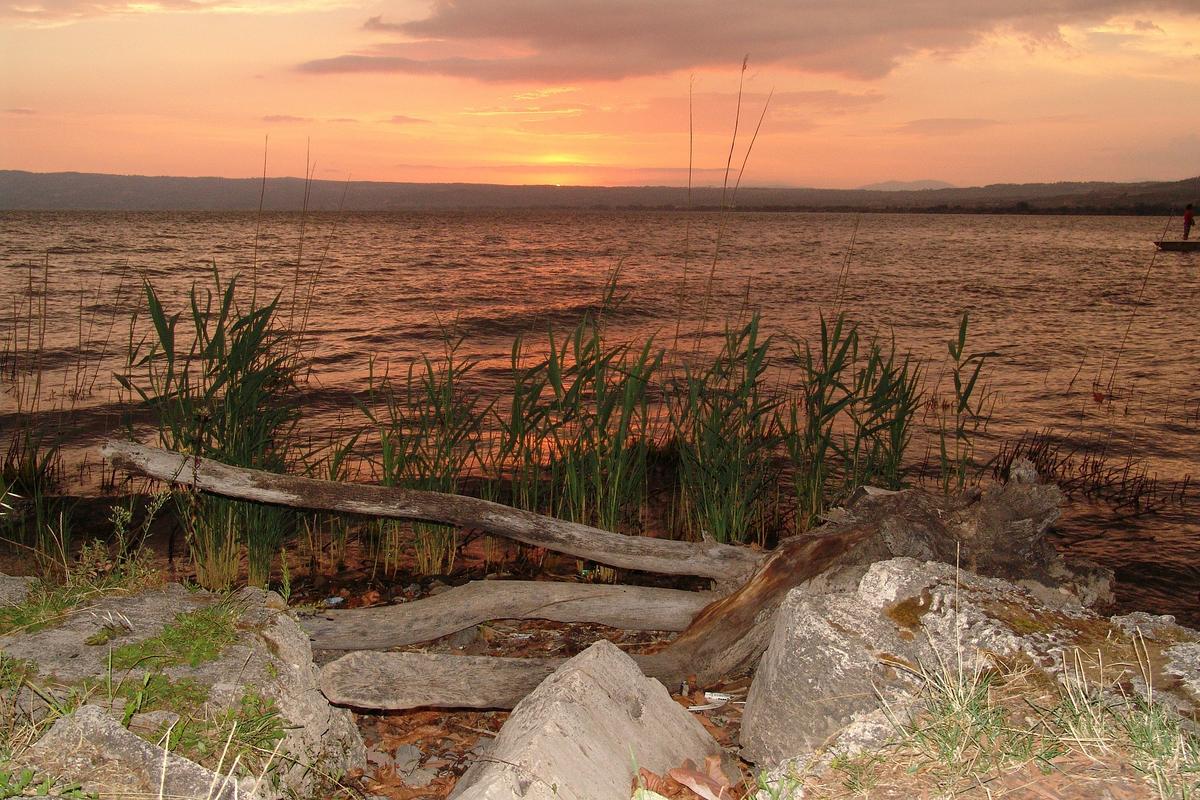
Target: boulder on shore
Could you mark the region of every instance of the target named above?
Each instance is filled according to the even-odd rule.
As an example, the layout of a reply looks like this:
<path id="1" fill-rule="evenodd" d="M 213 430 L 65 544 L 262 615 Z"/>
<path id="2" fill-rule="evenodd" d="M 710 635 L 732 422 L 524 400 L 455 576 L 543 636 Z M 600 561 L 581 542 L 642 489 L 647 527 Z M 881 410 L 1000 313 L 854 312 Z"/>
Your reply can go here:
<path id="1" fill-rule="evenodd" d="M 171 698 L 177 696 L 199 697 L 199 707 L 191 710 L 190 720 L 234 720 L 245 702 L 250 704 L 255 715 L 274 716 L 275 734 L 267 738 L 279 749 L 268 760 L 268 778 L 297 797 L 324 797 L 328 783 L 365 764 L 365 749 L 351 711 L 331 706 L 319 690 L 309 639 L 276 594 L 248 587 L 228 598 L 202 591 L 191 591 L 176 583 L 132 595 L 108 597 L 70 610 L 59 621 L 39 630 L 0 635 L 0 655 L 28 666 L 27 679 L 38 687 L 38 693 L 24 688 L 8 712 L 20 721 L 39 722 L 48 711 L 43 695 L 72 704 L 82 701 L 127 718 L 128 728 L 155 742 L 178 717 Z M 233 630 L 228 640 L 201 659 L 144 657 L 131 668 L 113 669 L 110 653 L 158 637 L 183 618 L 224 603 L 229 604 Z M 125 714 L 128 702 L 149 702 L 148 689 L 138 696 L 137 688 L 150 678 L 165 697 L 162 712 Z M 55 771 L 56 776 L 90 787 L 97 773 L 77 758 L 78 770 Z M 70 731 L 85 723 L 93 728 L 103 722 L 91 711 L 78 710 Z M 49 745 L 31 750 L 27 766 L 38 766 L 37 759 L 51 754 L 56 748 Z M 113 797 L 112 786 L 104 786 L 104 795 Z"/>
<path id="2" fill-rule="evenodd" d="M 1175 625 L 1173 618 L 1138 614 L 1106 618 L 1085 607 L 1069 592 L 1036 591 L 1004 580 L 980 576 L 941 562 L 897 558 L 872 564 L 864 573 L 849 568 L 791 591 L 780 609 L 771 641 L 755 675 L 744 714 L 740 738 L 743 758 L 769 769 L 769 781 L 820 768 L 834 756 L 873 750 L 896 738 L 899 729 L 921 711 L 925 688 L 940 682 L 947 684 L 1007 664 L 1039 674 L 1041 685 L 1058 686 L 1080 678 L 1069 670 L 1079 654 L 1099 659 L 1114 678 L 1188 719 L 1200 708 L 1200 633 Z M 1152 687 L 1142 678 L 1139 662 L 1150 669 Z M 1122 665 L 1128 672 L 1123 677 L 1112 671 Z"/>
<path id="3" fill-rule="evenodd" d="M 661 683 L 643 675 L 634 661 L 610 642 L 602 639 L 561 666 L 518 703 L 486 754 L 461 777 L 451 797 L 460 800 L 510 800 L 516 796 L 528 800 L 629 800 L 634 775 L 640 766 L 662 774 L 689 759 L 701 764 L 708 755 L 720 754 L 721 748 L 690 714 L 672 700 Z"/>

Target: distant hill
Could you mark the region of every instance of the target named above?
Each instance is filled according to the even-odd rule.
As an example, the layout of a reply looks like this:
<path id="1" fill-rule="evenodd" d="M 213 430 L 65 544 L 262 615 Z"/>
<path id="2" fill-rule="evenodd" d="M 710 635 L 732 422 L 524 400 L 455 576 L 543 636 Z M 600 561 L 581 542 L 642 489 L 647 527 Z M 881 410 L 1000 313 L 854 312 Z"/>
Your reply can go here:
<path id="1" fill-rule="evenodd" d="M 1173 182 L 1000 184 L 970 188 L 872 189 L 741 188 L 736 195 L 736 207 L 745 210 L 799 210 L 1032 213 L 1099 213 L 1164 214 L 1200 198 L 1200 177 Z M 384 211 L 391 210 L 488 208 L 508 209 L 529 208 L 688 208 L 687 190 L 679 187 L 590 187 L 520 186 L 456 183 L 410 183 L 313 181 L 308 188 L 310 210 Z M 263 181 L 252 179 L 126 176 L 69 172 L 45 173 L 0 170 L 0 210 L 197 210 L 220 211 L 257 210 Z M 268 178 L 263 208 L 270 210 L 298 211 L 304 205 L 305 182 L 298 178 Z M 720 188 L 697 188 L 692 193 L 692 208 L 718 208 L 723 198 Z"/>
<path id="2" fill-rule="evenodd" d="M 874 183 L 859 187 L 860 190 L 871 191 L 912 191 L 955 188 L 953 184 L 936 180 L 917 180 L 913 181 L 889 181 Z"/>

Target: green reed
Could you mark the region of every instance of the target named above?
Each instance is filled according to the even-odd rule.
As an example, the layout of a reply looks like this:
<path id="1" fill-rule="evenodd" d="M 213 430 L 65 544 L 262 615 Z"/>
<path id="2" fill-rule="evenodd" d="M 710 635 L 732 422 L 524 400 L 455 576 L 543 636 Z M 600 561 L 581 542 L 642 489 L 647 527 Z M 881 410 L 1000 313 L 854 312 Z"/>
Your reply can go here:
<path id="1" fill-rule="evenodd" d="M 797 528 L 809 528 L 825 508 L 827 484 L 833 471 L 836 452 L 835 423 L 842 412 L 855 400 L 850 371 L 857 354 L 858 336 L 856 327 L 846 328 L 846 319 L 844 313 L 835 316 L 832 325 L 821 315 L 819 347 L 814 351 L 810 343 L 793 343 L 793 354 L 801 366 L 803 383 L 798 401 L 788 406 L 784 440 L 793 468 L 793 481 L 797 506 Z"/>
<path id="2" fill-rule="evenodd" d="M 386 485 L 450 493 L 456 493 L 467 468 L 478 461 L 480 430 L 490 408 L 482 406 L 478 396 L 464 382 L 477 362 L 457 355 L 461 339 L 444 338 L 444 352 L 436 361 L 427 356 L 409 366 L 404 380 L 398 385 L 385 376 L 377 385 L 372 378 L 371 406 L 363 409 L 379 434 L 381 480 Z M 418 571 L 428 574 L 448 574 L 453 568 L 460 540 L 456 528 L 428 523 L 411 524 Z M 405 529 L 401 523 L 387 522 L 383 523 L 385 567 L 393 571 L 399 562 L 400 536 Z"/>
<path id="3" fill-rule="evenodd" d="M 994 398 L 987 388 L 978 384 L 986 359 L 991 353 L 966 353 L 969 314 L 965 311 L 960 320 L 956 338 L 948 343 L 951 376 L 953 381 L 954 397 L 952 404 L 939 405 L 938 434 L 940 482 L 944 492 L 962 491 L 972 473 L 980 473 L 987 466 L 976 464 L 975 441 L 978 434 L 985 429 L 990 419 Z"/>
<path id="4" fill-rule="evenodd" d="M 549 386 L 548 359 L 544 358 L 527 365 L 523 338 L 519 336 L 514 340 L 510 357 L 511 395 L 507 404 L 494 406 L 492 418 L 498 432 L 486 455 L 488 480 L 485 486 L 490 500 L 506 499 L 514 507 L 537 512 L 543 511 L 549 503 L 545 486 L 546 455 L 553 437 L 554 427 L 547 395 Z M 501 487 L 508 485 L 507 495 L 501 495 Z"/>
<path id="5" fill-rule="evenodd" d="M 857 325 L 848 322 L 843 312 L 830 321 L 821 317 L 818 346 L 793 344 L 793 355 L 801 366 L 802 384 L 798 399 L 781 416 L 785 448 L 791 461 L 797 508 L 797 528 L 802 530 L 812 526 L 830 501 L 847 495 L 857 486 L 870 484 L 896 490 L 903 486 L 904 455 L 912 439 L 918 409 L 922 402 L 922 367 L 909 356 L 898 357 L 893 342 L 885 348 L 877 339 L 863 347 Z"/>
<path id="6" fill-rule="evenodd" d="M 122 386 L 135 394 L 153 413 L 160 444 L 165 448 L 243 467 L 282 472 L 287 465 L 285 454 L 299 414 L 292 397 L 300 365 L 294 357 L 293 332 L 278 324 L 278 298 L 262 306 L 254 300 L 244 307 L 238 304 L 236 277 L 225 284 L 214 267 L 212 287 L 190 287 L 187 312 L 168 313 L 150 281 L 144 283 L 146 305 L 155 335 L 130 342 L 126 374 L 117 377 Z M 202 587 L 225 590 L 237 579 L 239 546 L 246 545 L 250 583 L 265 587 L 273 558 L 294 525 L 294 514 L 289 510 L 186 492 L 180 495 L 178 505 Z"/>
<path id="7" fill-rule="evenodd" d="M 545 372 L 550 392 L 551 487 L 555 512 L 566 519 L 616 531 L 624 529 L 632 522 L 629 515 L 640 511 L 645 499 L 646 456 L 649 444 L 649 404 L 647 389 L 662 360 L 662 351 L 655 350 L 653 340 L 646 341 L 640 348 L 628 343 L 611 346 L 605 344 L 600 320 L 587 315 L 559 346 L 552 332 Z"/>
<path id="8" fill-rule="evenodd" d="M 347 544 L 350 536 L 351 518 L 344 514 L 329 512 L 305 512 L 300 521 L 304 538 L 303 545 L 307 550 L 310 572 L 314 575 L 324 566 L 340 569 L 344 567 Z M 333 436 L 322 446 L 311 448 L 302 456 L 303 470 L 307 476 L 334 482 L 350 482 L 354 476 L 354 453 L 362 432 L 357 432 L 343 438 Z"/>
<path id="9" fill-rule="evenodd" d="M 765 381 L 769 365 L 770 337 L 760 340 L 760 320 L 756 314 L 744 327 L 727 330 L 722 348 L 714 360 L 702 370 L 687 368 L 668 399 L 672 431 L 677 449 L 680 499 L 686 531 L 692 536 L 724 542 L 756 540 L 764 541 L 769 528 L 775 524 L 773 499 L 780 475 L 775 452 L 783 438 L 775 415 L 781 401 L 766 390 Z"/>
<path id="10" fill-rule="evenodd" d="M 865 484 L 877 485 L 888 489 L 897 490 L 903 487 L 903 457 L 912 438 L 916 415 L 922 400 L 921 384 L 922 372 L 921 366 L 907 356 L 898 358 L 893 340 L 886 350 L 877 340 L 869 344 L 865 362 L 856 369 L 851 403 L 846 408 L 852 424 L 852 432 L 843 438 L 841 449 L 848 488 Z"/>

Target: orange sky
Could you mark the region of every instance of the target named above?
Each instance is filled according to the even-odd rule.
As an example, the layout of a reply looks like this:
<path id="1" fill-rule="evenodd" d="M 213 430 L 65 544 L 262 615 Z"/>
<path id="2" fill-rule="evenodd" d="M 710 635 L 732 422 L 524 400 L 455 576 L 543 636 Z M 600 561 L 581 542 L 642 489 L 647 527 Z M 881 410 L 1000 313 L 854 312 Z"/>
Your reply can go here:
<path id="1" fill-rule="evenodd" d="M 309 146 L 317 177 L 339 179 L 585 184 L 685 184 L 689 157 L 689 85 L 692 93 L 695 183 L 718 184 L 729 155 L 742 56 L 749 55 L 734 167 L 740 166 L 769 92 L 773 92 L 742 185 L 851 187 L 882 180 L 938 179 L 959 185 L 1022 181 L 1175 179 L 1200 174 L 1200 3 L 1195 0 L 890 0 L 759 0 L 438 0 L 0 0 L 0 169 L 246 177 L 261 174 L 265 135 L 271 175 L 301 175 Z"/>

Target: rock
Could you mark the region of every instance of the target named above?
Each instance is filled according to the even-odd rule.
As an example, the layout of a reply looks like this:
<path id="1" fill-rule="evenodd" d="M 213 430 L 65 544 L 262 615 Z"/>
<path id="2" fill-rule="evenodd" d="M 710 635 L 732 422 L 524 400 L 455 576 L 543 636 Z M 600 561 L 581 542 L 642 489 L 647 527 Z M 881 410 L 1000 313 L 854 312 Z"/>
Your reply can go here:
<path id="1" fill-rule="evenodd" d="M 720 748 L 699 723 L 670 698 L 663 685 L 642 675 L 634 661 L 607 640 L 601 640 L 565 663 L 518 704 L 485 755 L 464 773 L 451 796 L 463 800 L 510 800 L 517 797 L 532 800 L 628 800 L 635 767 L 645 767 L 661 774 L 689 759 L 701 764 L 708 754 L 720 754 Z"/>
<path id="2" fill-rule="evenodd" d="M 955 564 L 979 574 L 1014 581 L 1036 582 L 1051 592 L 1064 588 L 1075 594 L 1085 606 L 1112 603 L 1112 572 L 1088 561 L 1066 562 L 1044 535 L 1061 513 L 1062 496 L 1056 485 L 1040 483 L 1032 463 L 1018 458 L 1012 465 L 1009 481 L 952 499 L 915 491 L 889 492 L 866 490 L 856 492 L 838 520 L 839 524 L 878 521 L 878 534 L 849 551 L 836 566 L 863 566 L 898 557 Z"/>
<path id="3" fill-rule="evenodd" d="M 187 679 L 207 690 L 207 716 L 238 707 L 249 693 L 272 704 L 279 715 L 283 737 L 269 774 L 290 792 L 302 796 L 325 796 L 323 781 L 336 780 L 347 771 L 365 766 L 365 751 L 351 712 L 330 706 L 319 690 L 308 637 L 288 613 L 271 608 L 279 604 L 278 596 L 259 589 L 243 589 L 227 601 L 237 604 L 236 637 L 215 659 L 195 665 L 185 664 L 157 668 L 153 663 L 109 676 L 108 653 L 112 649 L 155 636 L 180 615 L 222 602 L 220 597 L 203 591 L 191 592 L 174 583 L 133 596 L 113 596 L 69 612 L 59 625 L 31 633 L 10 634 L 0 637 L 0 649 L 9 657 L 30 660 L 36 667 L 38 684 L 77 685 L 86 679 L 129 685 L 139 683 L 148 670 L 156 670 L 175 684 Z M 121 621 L 117 635 L 101 646 L 86 643 L 115 620 Z M 135 716 L 135 729 L 152 737 L 162 730 L 142 730 L 156 720 Z M 31 718 L 40 713 L 31 700 L 28 711 Z"/>
<path id="4" fill-rule="evenodd" d="M 426 768 L 420 768 L 403 775 L 404 782 L 407 786 L 415 788 L 422 788 L 427 786 L 438 777 L 439 772 L 435 770 Z"/>
<path id="5" fill-rule="evenodd" d="M 393 754 L 392 759 L 396 767 L 397 772 L 403 775 L 409 775 L 419 767 L 422 756 L 421 750 L 414 745 L 408 744 L 397 748 Z"/>
<path id="6" fill-rule="evenodd" d="M 265 800 L 276 796 L 267 785 L 258 785 L 253 778 L 238 779 L 228 776 L 221 776 L 191 761 L 149 743 L 123 727 L 99 706 L 87 705 L 56 721 L 47 733 L 19 758 L 20 765 L 70 781 L 80 783 L 86 790 L 107 797 L 125 797 L 134 796 L 179 798 L 183 800 Z"/>
<path id="7" fill-rule="evenodd" d="M 34 579 L 27 576 L 12 576 L 0 574 L 0 605 L 16 605 L 21 603 L 25 600 L 30 585 Z"/>
<path id="8" fill-rule="evenodd" d="M 475 642 L 479 637 L 479 625 L 474 625 L 449 635 L 444 640 L 447 645 L 454 650 L 462 650 Z"/>
<path id="9" fill-rule="evenodd" d="M 782 780 L 790 773 L 822 768 L 833 755 L 873 749 L 897 736 L 896 727 L 921 710 L 925 688 L 942 678 L 954 682 L 979 670 L 992 668 L 998 659 L 1043 672 L 1050 685 L 1071 679 L 1062 672 L 1077 650 L 1086 654 L 1103 650 L 1103 662 L 1112 666 L 1107 679 L 1117 686 L 1121 664 L 1126 666 L 1124 679 L 1147 692 L 1139 667 L 1139 647 L 1157 673 L 1151 677 L 1156 701 L 1189 719 L 1200 704 L 1200 634 L 1175 625 L 1173 619 L 1138 614 L 1106 619 L 1084 607 L 1070 594 L 1055 592 L 1044 603 L 1040 595 L 1003 580 L 976 575 L 942 563 L 898 558 L 870 565 L 855 585 L 852 568 L 791 590 L 780 609 L 771 641 L 752 683 L 741 726 L 742 757 L 770 768 L 767 780 Z"/>

